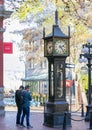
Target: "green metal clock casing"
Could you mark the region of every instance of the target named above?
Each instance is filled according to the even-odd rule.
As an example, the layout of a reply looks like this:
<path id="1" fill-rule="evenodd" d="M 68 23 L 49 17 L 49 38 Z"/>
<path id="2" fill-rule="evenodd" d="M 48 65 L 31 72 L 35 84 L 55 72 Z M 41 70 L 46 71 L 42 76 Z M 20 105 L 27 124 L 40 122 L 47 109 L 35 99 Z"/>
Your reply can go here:
<path id="1" fill-rule="evenodd" d="M 70 116 L 69 112 L 69 106 L 66 100 L 66 71 L 65 64 L 67 56 L 69 56 L 70 52 L 70 44 L 69 46 L 70 38 L 70 28 L 68 28 L 68 35 L 64 34 L 60 28 L 59 27 L 57 23 L 57 18 L 56 20 L 56 25 L 53 25 L 52 31 L 49 35 L 45 36 L 45 30 L 43 31 L 44 47 L 44 56 L 47 57 L 48 61 L 48 91 L 49 89 L 48 98 L 48 102 L 46 102 L 44 112 L 44 125 L 52 127 L 60 127 L 64 124 L 62 124 L 64 117 L 64 112 L 66 112 L 67 110 L 68 116 Z M 71 123 L 71 122 L 70 118 L 68 118 L 66 122 L 67 122 L 66 125 L 70 125 Z M 56 18 L 57 16 L 57 11 L 56 13 Z"/>

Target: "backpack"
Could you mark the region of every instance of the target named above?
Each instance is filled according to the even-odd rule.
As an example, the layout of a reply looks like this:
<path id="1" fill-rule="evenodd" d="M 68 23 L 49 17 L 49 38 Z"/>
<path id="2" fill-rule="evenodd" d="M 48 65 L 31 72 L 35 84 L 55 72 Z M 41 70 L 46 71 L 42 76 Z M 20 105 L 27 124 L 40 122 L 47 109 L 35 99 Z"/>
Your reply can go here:
<path id="1" fill-rule="evenodd" d="M 21 90 L 17 90 L 15 94 L 15 99 L 17 106 L 22 105 L 24 100 L 23 97 L 23 92 Z"/>

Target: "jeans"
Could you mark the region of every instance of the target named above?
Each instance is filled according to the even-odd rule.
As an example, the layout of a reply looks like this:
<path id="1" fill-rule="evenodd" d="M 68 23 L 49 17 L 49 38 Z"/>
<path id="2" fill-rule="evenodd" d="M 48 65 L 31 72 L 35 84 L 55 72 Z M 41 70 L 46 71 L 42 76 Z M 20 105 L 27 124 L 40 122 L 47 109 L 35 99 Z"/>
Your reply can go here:
<path id="1" fill-rule="evenodd" d="M 22 126 L 24 122 L 24 118 L 26 115 L 26 125 L 29 126 L 30 126 L 29 120 L 30 112 L 30 107 L 28 105 L 27 107 L 23 107 L 23 114 L 21 118 L 21 124 Z"/>
<path id="2" fill-rule="evenodd" d="M 22 106 L 18 106 L 17 109 L 18 109 L 17 112 L 16 120 L 16 124 L 20 124 L 20 120 L 23 108 Z"/>

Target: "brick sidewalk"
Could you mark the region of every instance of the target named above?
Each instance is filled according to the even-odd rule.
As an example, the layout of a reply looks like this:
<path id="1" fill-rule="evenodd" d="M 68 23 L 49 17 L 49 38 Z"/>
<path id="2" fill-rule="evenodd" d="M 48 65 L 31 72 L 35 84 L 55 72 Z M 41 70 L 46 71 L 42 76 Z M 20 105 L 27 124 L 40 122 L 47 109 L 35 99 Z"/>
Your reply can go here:
<path id="1" fill-rule="evenodd" d="M 6 111 L 5 115 L 4 117 L 0 117 L 0 130 L 27 130 L 27 128 L 20 128 L 15 125 L 16 117 L 16 111 Z M 31 111 L 30 118 L 30 122 L 33 127 L 33 128 L 30 129 L 35 130 L 64 130 L 61 128 L 53 128 L 47 127 L 43 125 L 44 116 L 43 112 L 39 112 L 35 111 L 36 112 Z M 89 122 L 85 122 L 84 120 L 82 121 L 73 121 L 75 120 L 79 120 L 85 117 L 81 117 L 80 115 L 73 115 L 72 118 L 73 119 L 71 125 L 73 126 L 71 127 L 67 127 L 66 130 L 87 130 L 89 127 Z"/>

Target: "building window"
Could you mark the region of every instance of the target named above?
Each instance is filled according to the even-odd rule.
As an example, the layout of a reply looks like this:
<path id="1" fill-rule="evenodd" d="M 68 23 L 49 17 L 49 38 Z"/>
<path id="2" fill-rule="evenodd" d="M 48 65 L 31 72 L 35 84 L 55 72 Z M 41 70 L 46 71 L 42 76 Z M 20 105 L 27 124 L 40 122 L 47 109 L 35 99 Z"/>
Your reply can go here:
<path id="1" fill-rule="evenodd" d="M 45 69 L 47 66 L 47 60 L 45 58 L 45 60 L 41 62 L 41 65 L 40 63 L 41 68 Z"/>
<path id="2" fill-rule="evenodd" d="M 32 59 L 30 63 L 30 68 L 33 69 L 34 69 L 34 60 Z"/>

